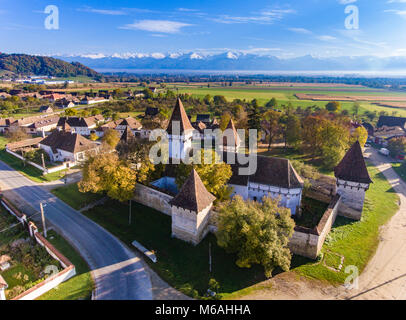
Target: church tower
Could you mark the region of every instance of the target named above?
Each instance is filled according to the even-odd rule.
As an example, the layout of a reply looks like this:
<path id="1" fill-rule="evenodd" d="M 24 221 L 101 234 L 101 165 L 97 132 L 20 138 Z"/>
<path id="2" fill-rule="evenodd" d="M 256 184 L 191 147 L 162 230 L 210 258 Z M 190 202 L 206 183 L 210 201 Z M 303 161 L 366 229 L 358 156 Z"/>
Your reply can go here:
<path id="1" fill-rule="evenodd" d="M 226 129 L 223 133 L 222 142 L 221 140 L 220 145 L 219 147 L 220 151 L 231 152 L 238 153 L 239 150 L 241 145 L 241 139 L 238 134 L 233 121 L 231 118 Z"/>
<path id="2" fill-rule="evenodd" d="M 193 128 L 190 122 L 183 105 L 182 101 L 178 97 L 176 105 L 174 109 L 168 126 L 166 130 L 168 134 L 169 144 L 169 158 L 174 159 L 184 159 L 188 151 L 192 148 Z"/>
<path id="3" fill-rule="evenodd" d="M 366 190 L 368 190 L 371 183 L 373 182 L 370 177 L 364 160 L 360 143 L 357 141 L 348 151 L 342 160 L 334 170 L 337 184 L 337 192 L 341 197 L 341 203 L 339 206 L 339 214 L 346 217 L 357 220 L 361 219 L 364 203 Z"/>

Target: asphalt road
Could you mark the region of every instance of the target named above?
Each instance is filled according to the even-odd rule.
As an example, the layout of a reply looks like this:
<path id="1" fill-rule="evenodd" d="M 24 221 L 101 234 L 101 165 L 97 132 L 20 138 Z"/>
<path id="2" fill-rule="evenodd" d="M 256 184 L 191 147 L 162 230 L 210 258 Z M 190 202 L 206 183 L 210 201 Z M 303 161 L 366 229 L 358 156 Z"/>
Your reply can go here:
<path id="1" fill-rule="evenodd" d="M 0 161 L 0 185 L 2 190 L 8 189 L 15 193 L 32 207 L 38 210 L 40 202 L 45 202 L 46 206 L 44 209 L 46 218 L 58 232 L 66 238 L 81 254 L 91 268 L 96 287 L 92 299 L 101 300 L 153 300 L 150 276 L 139 258 L 116 238 L 104 229 L 72 208 L 38 185 Z"/>

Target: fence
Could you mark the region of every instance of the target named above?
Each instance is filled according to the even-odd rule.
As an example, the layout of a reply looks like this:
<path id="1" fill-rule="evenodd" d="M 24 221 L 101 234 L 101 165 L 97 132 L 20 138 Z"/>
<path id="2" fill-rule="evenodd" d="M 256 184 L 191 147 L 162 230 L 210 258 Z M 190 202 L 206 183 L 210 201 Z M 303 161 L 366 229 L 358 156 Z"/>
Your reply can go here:
<path id="1" fill-rule="evenodd" d="M 6 148 L 6 152 L 7 152 L 12 155 L 23 161 L 25 161 L 30 165 L 40 170 L 45 174 L 53 173 L 59 171 L 60 171 L 73 166 L 76 163 L 70 162 L 65 162 L 61 165 L 50 168 L 45 168 L 45 170 L 42 166 L 35 163 L 31 161 L 27 161 L 24 157 L 15 152 L 11 151 L 10 149 Z"/>
<path id="2" fill-rule="evenodd" d="M 32 221 L 28 221 L 27 216 L 16 208 L 6 199 L 2 195 L 1 199 L 1 203 L 6 210 L 20 221 L 24 226 L 28 228 L 31 237 L 34 238 L 37 243 L 46 249 L 46 250 L 54 259 L 58 261 L 64 269 L 56 274 L 52 275 L 40 283 L 31 288 L 11 300 L 33 300 L 54 288 L 64 281 L 66 281 L 76 275 L 76 270 L 74 265 L 38 232 L 38 229 Z"/>

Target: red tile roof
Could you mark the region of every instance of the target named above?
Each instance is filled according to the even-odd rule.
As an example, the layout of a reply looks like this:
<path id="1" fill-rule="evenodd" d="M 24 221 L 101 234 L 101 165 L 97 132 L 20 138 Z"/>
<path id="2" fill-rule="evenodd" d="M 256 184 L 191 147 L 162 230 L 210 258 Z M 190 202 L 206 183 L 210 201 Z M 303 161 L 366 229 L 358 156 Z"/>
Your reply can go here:
<path id="1" fill-rule="evenodd" d="M 175 127 L 173 122 L 175 121 L 179 122 L 180 126 L 180 134 L 187 130 L 193 130 L 193 128 L 190 122 L 183 105 L 182 101 L 178 98 L 176 105 L 174 109 L 168 126 L 166 130 L 168 134 L 172 134 L 176 132 L 174 132 Z"/>

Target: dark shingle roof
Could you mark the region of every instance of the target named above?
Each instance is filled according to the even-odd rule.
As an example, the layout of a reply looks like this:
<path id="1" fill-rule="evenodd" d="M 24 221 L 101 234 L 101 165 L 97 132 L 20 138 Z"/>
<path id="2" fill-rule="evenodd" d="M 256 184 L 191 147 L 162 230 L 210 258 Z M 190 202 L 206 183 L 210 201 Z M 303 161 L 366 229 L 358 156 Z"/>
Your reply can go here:
<path id="1" fill-rule="evenodd" d="M 342 180 L 354 182 L 370 184 L 372 181 L 369 175 L 362 152 L 361 147 L 358 140 L 348 151 L 340 163 L 334 169 L 335 177 Z"/>
<path id="2" fill-rule="evenodd" d="M 239 174 L 239 168 L 247 168 L 249 164 L 239 164 L 237 154 L 235 153 L 229 153 L 225 152 L 223 155 L 223 161 L 228 164 L 231 159 L 235 159 L 235 164 L 230 164 L 233 173 L 228 183 L 237 185 L 246 186 L 249 182 L 291 189 L 292 188 L 303 188 L 303 181 L 294 168 L 288 159 L 261 156 L 257 155 L 257 167 L 255 171 L 246 175 Z"/>
<path id="3" fill-rule="evenodd" d="M 378 121 L 377 126 L 379 128 L 383 126 L 393 127 L 396 126 L 402 127 L 404 130 L 406 122 L 406 118 L 390 116 L 380 116 Z"/>
<path id="4" fill-rule="evenodd" d="M 210 123 L 211 122 L 210 115 L 211 114 L 197 114 L 196 119 L 196 121 L 197 123 L 201 121 L 202 122 L 206 123 Z"/>
<path id="5" fill-rule="evenodd" d="M 78 117 L 61 117 L 58 122 L 57 126 L 60 127 L 62 127 L 66 121 L 68 123 L 70 127 L 83 127 L 87 128 L 94 125 L 95 123 L 95 118 L 93 117 L 86 118 Z"/>
<path id="6" fill-rule="evenodd" d="M 135 135 L 134 134 L 130 128 L 131 127 L 127 126 L 122 135 L 120 139 L 122 141 L 128 143 L 134 140 L 135 139 Z"/>
<path id="7" fill-rule="evenodd" d="M 174 129 L 173 123 L 174 121 L 178 121 L 180 125 L 180 134 L 187 130 L 193 130 L 193 128 L 187 115 L 181 100 L 178 98 L 176 105 L 174 109 L 168 126 L 166 130 L 168 134 L 172 134 Z"/>
<path id="8" fill-rule="evenodd" d="M 209 206 L 216 198 L 212 194 L 208 192 L 196 171 L 193 169 L 190 175 L 182 187 L 180 191 L 177 196 L 170 201 L 170 204 L 174 206 L 193 211 L 198 213 Z"/>
<path id="9" fill-rule="evenodd" d="M 153 107 L 147 107 L 145 111 L 145 115 L 148 116 L 154 116 L 158 115 L 160 111 L 159 112 L 159 108 Z"/>
<path id="10" fill-rule="evenodd" d="M 54 150 L 60 149 L 71 153 L 75 153 L 90 150 L 95 148 L 99 145 L 85 138 L 79 134 L 75 133 L 65 132 L 56 130 L 50 135 L 45 138 L 41 141 L 41 144 L 51 147 Z"/>

